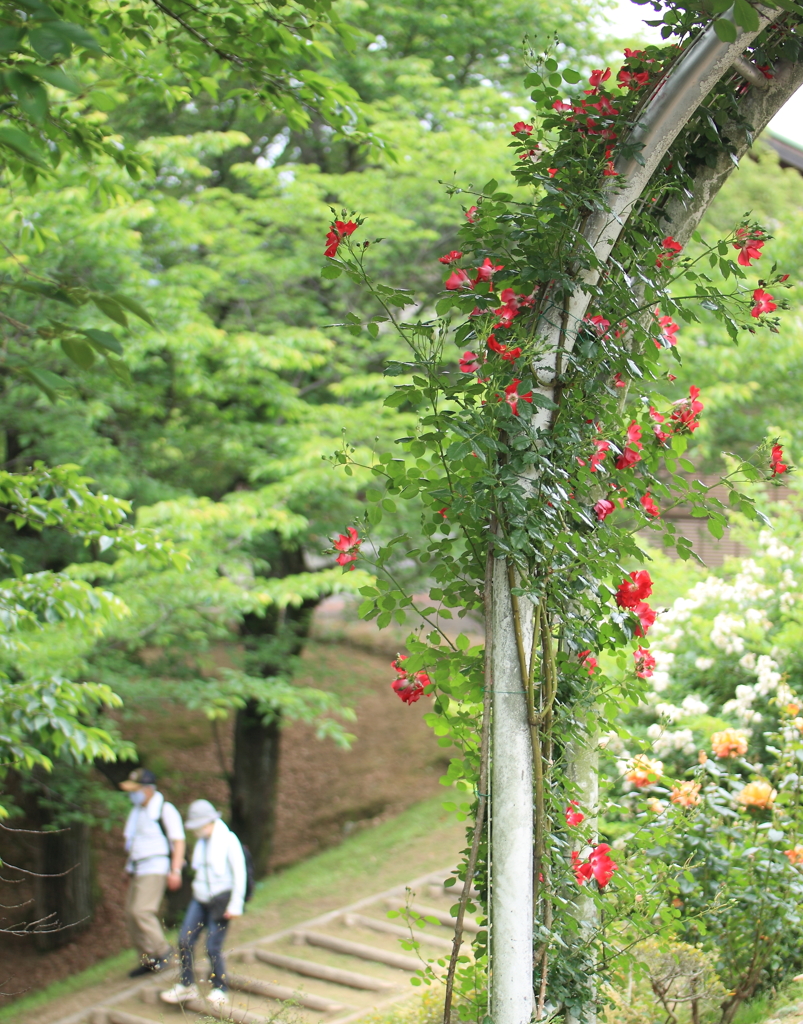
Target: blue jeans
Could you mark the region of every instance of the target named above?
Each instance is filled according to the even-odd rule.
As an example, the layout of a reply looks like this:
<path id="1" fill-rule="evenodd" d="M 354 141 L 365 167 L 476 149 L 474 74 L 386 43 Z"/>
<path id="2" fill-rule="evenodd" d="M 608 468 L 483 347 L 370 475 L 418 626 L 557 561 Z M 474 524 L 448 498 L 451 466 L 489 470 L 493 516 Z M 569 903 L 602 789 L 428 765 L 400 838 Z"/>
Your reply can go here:
<path id="1" fill-rule="evenodd" d="M 228 925 L 227 919 L 217 922 L 211 919 L 209 907 L 192 898 L 187 909 L 179 937 L 180 975 L 181 984 L 187 986 L 195 982 L 193 958 L 193 948 L 203 929 L 207 929 L 206 949 L 211 965 L 210 981 L 213 987 L 226 991 L 224 962 L 222 954 L 222 948 Z"/>

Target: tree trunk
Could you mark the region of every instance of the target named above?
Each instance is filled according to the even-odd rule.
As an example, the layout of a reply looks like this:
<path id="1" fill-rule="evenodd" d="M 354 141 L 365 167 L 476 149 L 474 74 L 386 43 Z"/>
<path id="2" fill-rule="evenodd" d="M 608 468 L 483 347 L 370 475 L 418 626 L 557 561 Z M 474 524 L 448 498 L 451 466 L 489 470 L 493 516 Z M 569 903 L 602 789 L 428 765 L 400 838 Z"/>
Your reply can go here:
<path id="1" fill-rule="evenodd" d="M 256 701 L 249 701 L 246 707 L 237 712 L 234 733 L 234 753 L 231 783 L 231 827 L 243 843 L 248 846 L 252 856 L 256 875 L 260 877 L 267 872 L 274 830 L 279 758 L 281 720 L 277 712 L 267 724 Z"/>
<path id="2" fill-rule="evenodd" d="M 42 831 L 37 838 L 34 920 L 43 922 L 36 934 L 36 945 L 40 951 L 45 952 L 72 942 L 78 932 L 91 922 L 92 908 L 90 828 L 84 822 L 58 831 Z"/>
<path id="3" fill-rule="evenodd" d="M 236 714 L 234 732 L 233 770 L 230 779 L 230 804 L 232 829 L 250 850 L 256 876 L 261 878 L 268 870 L 272 851 L 278 781 L 281 717 L 279 709 L 250 699 Z M 296 607 L 267 607 L 262 615 L 248 614 L 243 617 L 240 630 L 245 650 L 245 672 L 262 678 L 287 677 L 292 671 L 293 661 L 301 651 L 308 634 L 317 600 L 309 600 Z M 301 549 L 283 549 L 274 535 L 267 535 L 253 551 L 271 566 L 269 576 L 280 578 L 306 571 Z"/>

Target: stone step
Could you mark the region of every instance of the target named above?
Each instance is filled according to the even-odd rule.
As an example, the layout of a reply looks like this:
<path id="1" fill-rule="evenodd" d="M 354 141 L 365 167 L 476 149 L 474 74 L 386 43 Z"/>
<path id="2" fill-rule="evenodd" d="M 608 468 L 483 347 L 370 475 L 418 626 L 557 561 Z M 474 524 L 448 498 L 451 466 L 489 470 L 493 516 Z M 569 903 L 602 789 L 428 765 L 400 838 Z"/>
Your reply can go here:
<path id="1" fill-rule="evenodd" d="M 309 993 L 296 990 L 289 987 L 239 974 L 232 973 L 227 971 L 226 980 L 230 988 L 240 991 L 251 993 L 284 1002 L 291 1001 L 305 1007 L 326 1014 L 341 1013 L 353 1008 L 346 1004 Z"/>
<path id="2" fill-rule="evenodd" d="M 388 965 L 403 970 L 413 972 L 419 970 L 422 965 L 419 961 L 403 954 L 384 950 L 364 944 L 347 940 L 321 933 L 306 930 L 294 932 L 294 941 L 320 947 L 351 956 Z"/>
<path id="3" fill-rule="evenodd" d="M 456 922 L 456 918 L 446 911 L 413 903 L 409 906 L 410 910 L 424 917 L 433 917 L 442 925 L 454 929 Z M 464 917 L 463 924 L 464 932 L 475 934 L 481 930 L 481 926 L 472 918 Z M 406 904 L 399 900 L 389 899 L 384 902 L 389 909 L 400 910 L 406 909 Z"/>
<path id="4" fill-rule="evenodd" d="M 90 1017 L 91 1024 L 155 1024 L 152 1019 L 142 1017 L 111 1008 L 104 1008 L 93 1011 Z"/>
<path id="5" fill-rule="evenodd" d="M 393 983 L 359 973 L 332 967 L 307 960 L 276 953 L 270 950 L 257 947 L 244 953 L 244 960 L 249 953 L 256 959 L 264 963 L 305 976 L 327 981 L 356 989 L 371 991 L 388 991 L 396 987 Z"/>
<path id="6" fill-rule="evenodd" d="M 343 919 L 347 927 L 357 927 L 395 936 L 409 941 L 411 937 L 410 929 L 390 922 L 358 914 L 346 914 Z M 424 930 L 415 928 L 413 932 L 413 939 L 433 946 L 437 948 L 450 951 L 453 947 L 452 941 L 444 937 L 429 934 Z"/>
<path id="7" fill-rule="evenodd" d="M 188 1010 L 205 1017 L 213 1017 L 228 1022 L 234 1022 L 234 1024 L 265 1024 L 268 1015 L 266 1012 L 256 1013 L 235 1006 L 230 1002 L 217 1006 L 203 999 L 199 998 L 182 1003 L 180 1009 L 184 1011 Z M 113 1020 L 110 1024 L 116 1024 Z"/>

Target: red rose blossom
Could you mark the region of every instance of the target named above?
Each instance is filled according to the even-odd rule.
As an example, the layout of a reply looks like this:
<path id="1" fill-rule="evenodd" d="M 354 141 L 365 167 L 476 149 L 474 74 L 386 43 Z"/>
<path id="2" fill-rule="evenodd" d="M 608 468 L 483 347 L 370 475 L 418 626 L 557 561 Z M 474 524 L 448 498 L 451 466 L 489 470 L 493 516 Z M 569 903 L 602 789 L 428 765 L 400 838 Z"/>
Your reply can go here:
<path id="1" fill-rule="evenodd" d="M 635 631 L 635 635 L 641 637 L 645 637 L 650 627 L 654 624 L 657 613 L 646 602 L 641 601 L 634 605 L 631 609 L 639 619 L 640 624 Z"/>
<path id="2" fill-rule="evenodd" d="M 578 885 L 595 878 L 601 890 L 608 884 L 617 868 L 617 864 L 612 860 L 609 853 L 611 848 L 608 844 L 602 843 L 592 850 L 586 862 L 582 862 L 577 852 L 572 852 L 572 866 Z"/>
<path id="3" fill-rule="evenodd" d="M 658 323 L 661 330 L 661 334 L 660 339 L 653 339 L 657 348 L 668 347 L 675 347 L 677 343 L 676 333 L 679 329 L 679 325 L 669 316 L 662 316 L 658 318 Z"/>
<path id="4" fill-rule="evenodd" d="M 600 522 L 604 521 L 607 516 L 614 512 L 615 506 L 613 502 L 607 499 L 600 499 L 593 507 L 598 519 Z"/>
<path id="5" fill-rule="evenodd" d="M 583 812 L 579 810 L 579 803 L 575 800 L 571 800 L 565 811 L 565 818 L 568 825 L 572 827 L 575 827 L 579 825 L 585 820 L 585 816 Z"/>
<path id="6" fill-rule="evenodd" d="M 403 666 L 401 662 L 407 659 L 407 655 L 398 655 L 396 659 L 391 662 L 391 667 L 396 671 L 397 677 L 391 684 L 392 689 L 396 692 L 402 701 L 410 705 L 418 701 L 423 694 L 425 686 L 431 685 L 431 679 L 425 671 L 417 671 L 411 676 Z"/>
<path id="7" fill-rule="evenodd" d="M 333 542 L 334 549 L 340 552 L 336 559 L 337 564 L 344 566 L 356 561 L 362 540 L 358 536 L 357 530 L 352 527 L 347 527 L 347 534 L 340 534 L 337 540 Z M 354 565 L 350 564 L 350 569 L 354 570 Z"/>
<path id="8" fill-rule="evenodd" d="M 517 405 L 519 401 L 524 401 L 532 404 L 532 391 L 522 394 L 518 394 L 518 386 L 521 382 L 520 379 L 515 379 L 504 389 L 505 395 L 504 400 L 509 406 L 513 415 L 519 416 Z"/>
<path id="9" fill-rule="evenodd" d="M 648 490 L 640 499 L 640 503 L 648 515 L 655 517 L 660 517 L 660 510 L 652 498 Z"/>
<path id="10" fill-rule="evenodd" d="M 772 295 L 758 287 L 753 293 L 753 297 L 754 305 L 751 311 L 751 316 L 758 318 L 761 314 L 771 312 L 776 310 L 777 306 Z"/>
<path id="11" fill-rule="evenodd" d="M 454 251 L 454 250 L 438 258 L 438 261 L 443 264 L 451 264 L 462 258 L 463 254 L 461 251 Z"/>
<path id="12" fill-rule="evenodd" d="M 476 276 L 473 283 L 484 282 L 490 282 L 495 272 L 502 270 L 504 265 L 494 265 L 491 259 L 486 257 L 483 263 L 476 270 Z"/>
<path id="13" fill-rule="evenodd" d="M 772 447 L 770 458 L 773 477 L 785 473 L 789 469 L 787 465 L 783 463 L 783 450 L 781 444 L 777 444 Z"/>
<path id="14" fill-rule="evenodd" d="M 633 654 L 635 666 L 636 675 L 640 678 L 646 679 L 652 677 L 656 664 L 656 659 L 648 649 L 640 646 Z"/>
<path id="15" fill-rule="evenodd" d="M 616 601 L 619 607 L 633 609 L 638 603 L 643 601 L 652 594 L 653 583 L 647 570 L 638 570 L 630 573 L 628 578 L 624 579 L 617 588 Z"/>
<path id="16" fill-rule="evenodd" d="M 473 352 L 469 351 L 465 351 L 459 362 L 460 372 L 468 374 L 476 372 L 479 367 L 479 363 L 477 355 Z"/>
<path id="17" fill-rule="evenodd" d="M 604 71 L 600 69 L 592 71 L 589 81 L 593 88 L 597 89 L 601 84 L 609 79 L 611 75 L 611 69 L 609 67 Z"/>
<path id="18" fill-rule="evenodd" d="M 683 399 L 673 403 L 673 410 L 669 419 L 676 424 L 675 430 L 679 432 L 686 428 L 691 433 L 699 427 L 698 417 L 705 407 L 698 399 L 701 390 L 692 384 L 689 390 L 689 398 Z"/>
<path id="19" fill-rule="evenodd" d="M 327 245 L 325 249 L 325 257 L 335 257 L 340 243 L 346 236 L 350 236 L 357 229 L 358 224 L 351 220 L 344 222 L 337 219 L 327 233 L 326 238 Z"/>
<path id="20" fill-rule="evenodd" d="M 455 268 L 445 282 L 444 286 L 446 290 L 458 290 L 465 289 L 472 290 L 473 284 L 466 271 L 461 268 Z"/>
<path id="21" fill-rule="evenodd" d="M 761 250 L 765 243 L 762 237 L 763 233 L 759 229 L 751 232 L 748 228 L 739 228 L 736 232 L 736 240 L 732 247 L 740 251 L 737 261 L 741 266 L 751 267 L 751 260 L 759 260 L 762 255 Z"/>

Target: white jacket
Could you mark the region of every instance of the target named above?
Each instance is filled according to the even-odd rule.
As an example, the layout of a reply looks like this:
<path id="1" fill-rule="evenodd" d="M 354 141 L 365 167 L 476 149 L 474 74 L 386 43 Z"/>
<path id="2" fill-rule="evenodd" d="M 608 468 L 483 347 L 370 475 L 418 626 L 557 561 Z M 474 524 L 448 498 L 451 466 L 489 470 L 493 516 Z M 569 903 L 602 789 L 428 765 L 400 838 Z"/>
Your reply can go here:
<path id="1" fill-rule="evenodd" d="M 235 916 L 242 915 L 247 878 L 244 854 L 239 839 L 222 820 L 218 818 L 209 839 L 199 839 L 196 843 L 192 858 L 192 867 L 195 873 L 193 884 L 193 894 L 195 899 L 202 903 L 208 903 L 214 896 L 226 891 L 232 891 L 226 911 Z"/>

